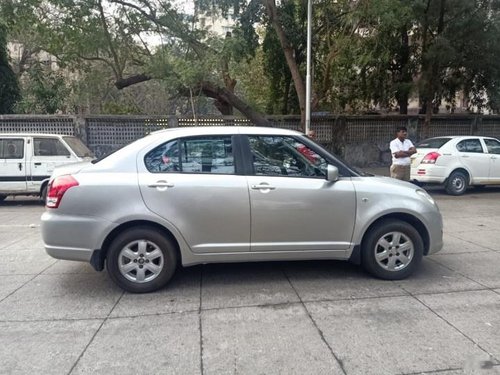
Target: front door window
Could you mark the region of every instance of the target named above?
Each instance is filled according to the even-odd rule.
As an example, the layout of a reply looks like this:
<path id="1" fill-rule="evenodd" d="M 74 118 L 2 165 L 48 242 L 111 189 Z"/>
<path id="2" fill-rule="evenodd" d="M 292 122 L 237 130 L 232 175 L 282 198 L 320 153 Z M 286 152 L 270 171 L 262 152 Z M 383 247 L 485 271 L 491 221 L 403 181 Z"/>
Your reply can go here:
<path id="1" fill-rule="evenodd" d="M 292 137 L 274 136 L 249 136 L 254 174 L 264 176 L 314 177 L 326 178 L 327 161 L 308 146 Z"/>

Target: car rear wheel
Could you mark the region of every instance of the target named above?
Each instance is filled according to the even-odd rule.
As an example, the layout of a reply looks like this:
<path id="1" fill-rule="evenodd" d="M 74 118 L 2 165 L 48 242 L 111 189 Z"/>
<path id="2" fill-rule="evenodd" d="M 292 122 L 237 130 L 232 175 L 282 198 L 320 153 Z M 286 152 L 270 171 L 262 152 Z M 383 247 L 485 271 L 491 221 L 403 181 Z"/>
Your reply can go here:
<path id="1" fill-rule="evenodd" d="M 157 290 L 165 286 L 174 274 L 177 263 L 176 249 L 173 243 L 161 233 L 154 229 L 146 227 L 137 227 L 128 230 L 117 236 L 110 246 L 108 251 L 106 264 L 108 272 L 113 281 L 126 291 L 134 293 L 145 293 Z"/>
<path id="2" fill-rule="evenodd" d="M 362 263 L 364 268 L 373 275 L 379 278 L 390 280 L 397 280 L 406 278 L 415 271 L 421 261 L 423 254 L 423 242 L 421 237 L 417 230 L 409 224 L 399 220 L 391 219 L 380 222 L 368 232 L 362 243 Z"/>
<path id="3" fill-rule="evenodd" d="M 468 184 L 468 179 L 465 173 L 458 171 L 453 171 L 450 175 L 446 183 L 446 190 L 448 194 L 453 195 L 460 195 L 464 194 L 467 188 Z"/>

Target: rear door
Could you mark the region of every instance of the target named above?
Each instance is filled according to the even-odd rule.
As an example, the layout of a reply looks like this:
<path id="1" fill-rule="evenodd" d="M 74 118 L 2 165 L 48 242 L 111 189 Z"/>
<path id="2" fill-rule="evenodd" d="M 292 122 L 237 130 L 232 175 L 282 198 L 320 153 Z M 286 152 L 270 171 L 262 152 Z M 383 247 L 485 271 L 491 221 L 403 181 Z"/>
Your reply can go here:
<path id="1" fill-rule="evenodd" d="M 485 138 L 484 142 L 486 146 L 490 160 L 489 177 L 489 183 L 500 184 L 500 141 L 496 140 L 497 139 Z"/>
<path id="2" fill-rule="evenodd" d="M 4 192 L 25 192 L 27 187 L 26 164 L 25 158 L 26 154 L 26 140 L 23 136 L 17 138 L 4 138 L 0 139 L 0 164 L 1 166 L 0 179 L 1 186 L 0 190 Z"/>
<path id="3" fill-rule="evenodd" d="M 489 180 L 490 156 L 484 152 L 483 147 L 479 138 L 470 138 L 459 141 L 456 146 L 458 153 L 459 160 L 467 169 L 470 172 L 472 181 L 476 183 L 485 182 Z"/>
<path id="4" fill-rule="evenodd" d="M 73 161 L 70 151 L 66 147 L 59 139 L 58 137 L 47 137 L 42 136 L 38 137 L 33 137 L 33 142 L 32 153 L 29 160 L 30 170 L 31 174 L 28 180 L 29 185 L 35 190 L 40 186 L 42 181 L 49 178 L 55 167 Z"/>
<path id="5" fill-rule="evenodd" d="M 221 134 L 178 138 L 159 145 L 144 155 L 139 155 L 138 165 L 140 190 L 144 201 L 148 209 L 170 222 L 177 228 L 195 253 L 217 253 L 250 251 L 250 212 L 249 195 L 245 176 L 238 174 L 238 162 L 233 152 L 236 139 L 230 135 Z"/>

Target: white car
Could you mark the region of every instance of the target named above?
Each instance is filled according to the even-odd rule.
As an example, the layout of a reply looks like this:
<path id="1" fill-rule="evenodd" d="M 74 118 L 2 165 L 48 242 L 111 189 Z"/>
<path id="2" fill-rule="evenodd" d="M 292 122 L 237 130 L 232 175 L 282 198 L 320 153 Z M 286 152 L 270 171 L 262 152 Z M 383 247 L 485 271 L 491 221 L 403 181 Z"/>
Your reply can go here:
<path id="1" fill-rule="evenodd" d="M 464 193 L 468 186 L 483 187 L 487 185 L 500 184 L 500 141 L 496 138 L 477 136 L 444 136 L 424 140 L 416 145 L 417 153 L 412 156 L 411 169 L 411 180 L 421 184 L 444 184 L 447 192 L 452 195 L 460 195 Z"/>

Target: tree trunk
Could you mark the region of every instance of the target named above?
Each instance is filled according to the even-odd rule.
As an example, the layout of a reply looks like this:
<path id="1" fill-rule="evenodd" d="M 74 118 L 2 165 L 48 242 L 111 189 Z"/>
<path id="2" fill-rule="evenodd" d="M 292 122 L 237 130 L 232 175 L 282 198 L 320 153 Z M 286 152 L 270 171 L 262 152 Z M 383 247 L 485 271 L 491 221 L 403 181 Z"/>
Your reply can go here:
<path id="1" fill-rule="evenodd" d="M 409 66 L 410 58 L 409 38 L 408 33 L 408 29 L 405 25 L 401 30 L 401 45 L 400 68 L 400 86 L 396 93 L 396 96 L 399 108 L 399 114 L 407 114 L 408 112 L 409 91 L 410 83 L 412 82 L 412 78 Z"/>
<path id="2" fill-rule="evenodd" d="M 301 120 L 302 126 L 305 126 L 306 89 L 304 80 L 300 73 L 299 68 L 295 60 L 294 51 L 284 31 L 278 15 L 275 0 L 262 0 L 272 24 L 277 34 L 286 59 L 287 64 L 290 70 L 298 98 L 301 115 Z"/>
<path id="3" fill-rule="evenodd" d="M 425 118 L 423 126 L 423 136 L 428 138 L 433 109 L 436 104 L 434 101 L 436 98 L 436 94 L 439 89 L 439 78 L 440 62 L 435 59 L 431 63 L 427 57 L 425 67 L 423 65 L 423 72 L 426 73 L 425 82 L 426 86 L 424 100 L 426 104 L 425 113 Z M 444 30 L 444 16 L 446 5 L 446 0 L 440 0 L 440 7 L 437 31 L 435 36 L 439 36 Z M 424 22 L 425 27 L 424 32 L 424 38 L 422 50 L 423 54 L 428 51 L 427 38 L 428 13 L 429 7 L 428 5 Z M 425 62 L 425 55 L 424 60 Z"/>

